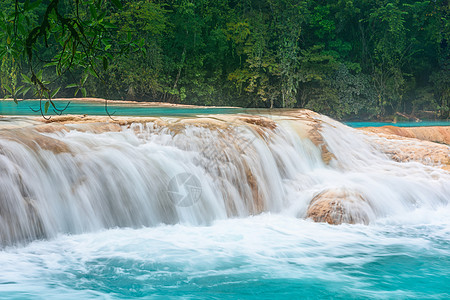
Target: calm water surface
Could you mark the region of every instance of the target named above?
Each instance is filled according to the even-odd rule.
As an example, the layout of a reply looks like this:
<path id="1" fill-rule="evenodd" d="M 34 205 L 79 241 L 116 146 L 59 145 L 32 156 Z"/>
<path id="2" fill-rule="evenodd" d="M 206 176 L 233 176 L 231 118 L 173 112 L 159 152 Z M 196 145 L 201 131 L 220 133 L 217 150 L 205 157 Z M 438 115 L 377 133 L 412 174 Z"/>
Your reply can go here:
<path id="1" fill-rule="evenodd" d="M 237 113 L 242 111 L 242 109 L 234 108 L 229 108 L 213 107 L 209 108 L 197 107 L 190 108 L 184 107 L 148 107 L 136 105 L 124 104 L 116 104 L 112 101 L 108 101 L 108 109 L 109 113 L 118 116 L 179 116 L 203 114 L 222 114 Z M 31 108 L 35 109 L 35 110 L 39 108 L 39 101 L 33 100 L 26 100 L 16 104 L 12 101 L 0 101 L 0 114 L 5 115 L 40 115 L 40 112 L 34 112 Z M 64 114 L 81 114 L 107 116 L 104 102 L 92 102 L 72 101 L 64 112 Z M 54 101 L 58 109 L 63 109 L 69 101 Z M 47 115 L 55 115 L 55 112 L 50 108 Z"/>

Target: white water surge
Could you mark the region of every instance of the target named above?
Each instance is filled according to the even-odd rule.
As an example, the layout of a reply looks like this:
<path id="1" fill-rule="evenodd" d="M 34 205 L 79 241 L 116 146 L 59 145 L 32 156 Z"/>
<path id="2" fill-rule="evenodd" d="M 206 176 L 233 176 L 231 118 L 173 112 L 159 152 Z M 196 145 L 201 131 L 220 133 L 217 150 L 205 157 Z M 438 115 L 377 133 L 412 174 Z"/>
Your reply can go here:
<path id="1" fill-rule="evenodd" d="M 321 149 L 310 140 L 298 120 L 277 117 L 275 129 L 238 123 L 226 127 L 189 125 L 166 127 L 153 122 L 135 124 L 116 130 L 100 132 L 83 125 L 73 125 L 51 132 L 38 132 L 34 125 L 24 124 L 12 119 L 0 129 L 0 242 L 2 246 L 44 238 L 52 238 L 60 234 L 78 234 L 116 227 L 138 228 L 163 224 L 209 225 L 215 220 L 244 217 L 268 212 L 295 218 L 305 218 L 312 198 L 325 191 L 336 190 L 350 191 L 364 200 L 348 202 L 346 208 L 370 223 L 383 222 L 410 222 L 416 211 L 435 211 L 448 206 L 450 199 L 450 174 L 437 167 L 426 166 L 416 162 L 401 163 L 393 161 L 382 152 L 375 140 L 379 137 L 371 137 L 324 117 L 318 117 L 322 123 L 321 135 L 328 151 L 334 155 L 329 164 L 322 160 Z M 168 189 L 172 178 L 182 173 L 192 174 L 200 183 L 193 205 L 176 205 Z"/>

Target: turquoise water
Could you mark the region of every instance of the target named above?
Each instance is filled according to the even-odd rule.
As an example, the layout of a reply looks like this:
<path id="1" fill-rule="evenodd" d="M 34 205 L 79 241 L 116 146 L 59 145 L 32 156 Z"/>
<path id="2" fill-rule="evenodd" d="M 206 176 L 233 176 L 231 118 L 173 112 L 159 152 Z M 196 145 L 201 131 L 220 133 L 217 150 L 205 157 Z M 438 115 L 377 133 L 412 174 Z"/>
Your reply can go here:
<path id="1" fill-rule="evenodd" d="M 356 128 L 365 127 L 376 127 L 387 126 L 408 127 L 414 127 L 435 126 L 450 126 L 450 121 L 447 121 L 444 120 L 440 121 L 432 121 L 410 122 L 399 122 L 395 123 L 389 122 L 344 122 L 344 124 L 348 125 L 348 126 Z"/>
<path id="2" fill-rule="evenodd" d="M 63 235 L 51 241 L 36 241 L 24 247 L 9 248 L 0 252 L 0 299 L 129 299 L 133 298 L 154 299 L 321 299 L 448 299 L 450 295 L 450 229 L 448 222 L 450 216 L 447 211 L 438 215 L 431 213 L 436 219 L 406 224 L 383 222 L 369 226 L 357 225 L 330 226 L 278 215 L 265 214 L 249 218 L 218 221 L 207 227 L 178 225 L 136 229 L 112 229 L 99 232 L 79 235 Z"/>
<path id="3" fill-rule="evenodd" d="M 269 115 L 276 112 L 276 110 L 262 109 L 229 108 L 215 107 L 150 107 L 128 104 L 116 104 L 112 101 L 108 101 L 108 111 L 115 116 L 186 116 L 204 114 L 222 114 L 245 113 L 262 114 Z M 33 100 L 22 101 L 17 104 L 12 101 L 4 100 L 0 102 L 0 115 L 8 115 L 39 116 L 41 112 L 35 112 L 30 108 L 39 109 L 39 101 Z M 92 102 L 72 101 L 64 112 L 64 114 L 80 114 L 106 116 L 105 106 L 103 102 Z M 343 122 L 348 126 L 356 128 L 363 127 L 379 127 L 388 125 L 402 127 L 439 126 L 450 126 L 450 121 L 424 121 L 420 122 L 400 122 L 396 123 L 384 122 Z M 66 106 L 69 101 L 55 101 L 57 108 L 62 109 Z M 50 108 L 48 114 L 49 116 L 57 114 Z"/>
<path id="4" fill-rule="evenodd" d="M 129 104 L 125 105 L 121 104 L 114 104 L 111 100 L 108 103 L 108 112 L 117 116 L 179 116 L 205 114 L 222 114 L 237 113 L 242 111 L 242 109 L 234 108 L 229 108 L 213 107 L 209 108 L 197 107 L 190 108 L 186 107 L 148 107 L 135 105 L 135 106 Z M 16 104 L 12 101 L 0 101 L 0 115 L 17 115 L 36 116 L 40 115 L 40 112 L 35 112 L 30 108 L 39 109 L 39 101 L 31 100 L 26 100 Z M 81 114 L 106 116 L 105 105 L 103 102 L 90 102 L 72 101 L 64 112 L 64 114 Z M 69 101 L 54 101 L 58 109 L 63 109 Z M 47 115 L 55 115 L 56 113 L 50 108 Z"/>

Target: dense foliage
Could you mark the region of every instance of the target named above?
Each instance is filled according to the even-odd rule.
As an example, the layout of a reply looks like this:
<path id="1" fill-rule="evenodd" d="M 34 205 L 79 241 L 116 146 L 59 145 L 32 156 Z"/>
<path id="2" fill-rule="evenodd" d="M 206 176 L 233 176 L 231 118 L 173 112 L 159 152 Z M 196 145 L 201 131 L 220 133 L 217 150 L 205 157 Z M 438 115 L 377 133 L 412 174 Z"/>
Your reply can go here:
<path id="1" fill-rule="evenodd" d="M 181 0 L 132 0 L 128 1 L 110 0 L 30 0 L 23 1 L 3 0 L 1 4 L 0 54 L 1 58 L 1 94 L 5 95 L 33 97 L 31 85 L 39 97 L 73 96 L 74 92 L 90 96 L 117 99 L 172 102 L 205 105 L 233 105 L 247 107 L 304 107 L 340 118 L 372 118 L 400 112 L 421 116 L 425 114 L 448 118 L 450 101 L 450 39 L 449 4 L 446 0 L 424 1 L 400 0 L 338 0 L 332 1 L 302 0 L 245 0 L 241 1 Z"/>

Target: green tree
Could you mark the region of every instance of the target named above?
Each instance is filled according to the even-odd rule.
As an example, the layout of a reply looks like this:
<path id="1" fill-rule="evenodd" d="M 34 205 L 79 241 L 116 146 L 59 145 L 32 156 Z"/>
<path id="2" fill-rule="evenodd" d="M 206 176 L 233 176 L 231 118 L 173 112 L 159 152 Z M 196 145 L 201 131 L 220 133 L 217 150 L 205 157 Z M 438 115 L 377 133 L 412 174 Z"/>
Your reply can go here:
<path id="1" fill-rule="evenodd" d="M 1 65 L 0 70 L 1 94 L 15 98 L 34 96 L 47 99 L 40 111 L 44 114 L 51 106 L 59 113 L 51 99 L 57 95 L 93 95 L 106 98 L 174 102 L 207 105 L 229 105 L 261 107 L 305 107 L 340 118 L 353 118 L 359 116 L 367 118 L 388 116 L 398 111 L 421 115 L 433 111 L 446 118 L 449 111 L 449 7 L 447 1 L 385 0 L 301 0 L 246 0 L 242 1 L 182 0 L 128 0 L 122 8 L 120 0 L 6 0 L 1 3 L 0 42 Z"/>

